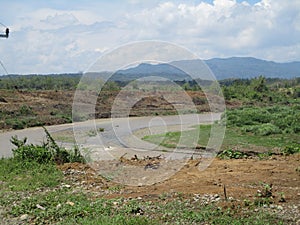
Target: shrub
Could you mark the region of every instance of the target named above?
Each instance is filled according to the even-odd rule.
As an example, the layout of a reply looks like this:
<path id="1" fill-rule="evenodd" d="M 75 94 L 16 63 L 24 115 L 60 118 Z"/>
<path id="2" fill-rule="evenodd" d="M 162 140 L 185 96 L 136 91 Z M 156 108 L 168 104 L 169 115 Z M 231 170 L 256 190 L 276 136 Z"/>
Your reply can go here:
<path id="1" fill-rule="evenodd" d="M 300 112 L 299 107 L 295 106 L 294 107 L 282 106 L 273 106 L 271 107 L 261 108 L 255 107 L 230 110 L 226 112 L 226 117 L 225 115 L 221 116 L 224 123 L 225 121 L 228 127 L 237 127 L 242 128 L 242 131 L 247 132 L 251 132 L 258 135 L 264 136 L 272 134 L 289 133 L 300 133 Z"/>
<path id="2" fill-rule="evenodd" d="M 20 161 L 35 161 L 39 163 L 48 163 L 53 160 L 53 156 L 51 152 L 43 145 L 44 146 L 39 146 L 31 144 L 26 144 L 26 140 L 21 144 L 19 144 L 23 141 L 18 140 L 16 135 L 11 139 L 11 143 L 17 146 L 17 148 L 13 149 L 13 153 L 14 157 L 15 158 Z"/>
<path id="3" fill-rule="evenodd" d="M 218 154 L 217 156 L 222 159 L 238 159 L 245 158 L 248 156 L 244 153 L 239 151 L 231 150 L 233 149 L 228 149 L 226 150 L 225 150 L 219 153 Z"/>
<path id="4" fill-rule="evenodd" d="M 26 144 L 27 138 L 20 140 L 15 136 L 11 138 L 11 143 L 17 147 L 12 150 L 14 158 L 20 161 L 26 162 L 30 162 L 34 161 L 41 164 L 46 163 L 54 162 L 58 164 L 61 164 L 69 162 L 78 162 L 85 163 L 84 157 L 80 153 L 79 149 L 75 146 L 73 150 L 68 150 L 64 148 L 59 147 L 45 127 L 44 129 L 46 133 L 47 141 L 40 145 Z"/>
<path id="5" fill-rule="evenodd" d="M 285 146 L 281 151 L 281 153 L 285 155 L 289 155 L 293 154 L 300 153 L 300 144 L 296 143 L 292 143 L 292 144 Z"/>

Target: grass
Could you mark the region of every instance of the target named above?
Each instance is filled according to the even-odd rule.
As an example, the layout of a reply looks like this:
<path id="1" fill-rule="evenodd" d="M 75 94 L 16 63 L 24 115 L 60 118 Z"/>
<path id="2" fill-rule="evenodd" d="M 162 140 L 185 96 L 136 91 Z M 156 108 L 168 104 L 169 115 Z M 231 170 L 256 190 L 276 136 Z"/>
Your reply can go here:
<path id="1" fill-rule="evenodd" d="M 275 148 L 282 148 L 291 143 L 299 141 L 299 134 L 272 134 L 267 136 L 261 136 L 253 134 L 249 132 L 244 132 L 240 129 L 236 127 L 227 127 L 225 135 L 223 142 L 222 149 L 248 148 L 250 149 L 254 147 L 264 147 L 268 150 Z M 192 130 L 185 131 L 179 132 L 168 132 L 168 133 L 152 135 L 143 137 L 143 140 L 166 147 L 171 148 L 178 146 L 180 137 L 186 140 L 182 141 L 187 147 L 191 145 L 191 140 L 195 138 L 199 133 L 199 139 L 197 144 L 201 146 L 206 146 L 208 142 L 210 134 L 211 129 L 211 125 L 201 125 Z"/>
<path id="2" fill-rule="evenodd" d="M 223 114 L 220 122 L 217 126 L 221 126 L 226 124 L 226 132 L 223 141 L 222 150 L 231 149 L 254 149 L 258 147 L 263 147 L 265 151 L 269 151 L 275 148 L 281 148 L 287 154 L 295 152 L 299 152 L 299 145 L 300 109 L 298 105 L 289 106 L 275 105 L 277 106 L 259 107 L 244 107 L 226 111 L 226 114 Z M 184 147 L 207 146 L 211 131 L 213 125 L 201 125 L 193 127 L 196 129 L 178 132 L 171 132 L 149 136 L 146 136 L 142 139 L 165 147 L 172 148 L 186 146 Z M 294 142 L 295 146 L 291 146 Z"/>
<path id="3" fill-rule="evenodd" d="M 196 126 L 195 129 L 179 132 L 181 131 L 173 132 L 169 132 L 162 134 L 151 135 L 143 137 L 143 140 L 166 147 L 170 148 L 181 147 L 190 147 L 196 144 L 198 145 L 205 146 L 207 145 L 210 135 L 211 125 L 202 125 L 200 126 Z M 194 142 L 197 141 L 197 143 Z"/>
<path id="4" fill-rule="evenodd" d="M 40 164 L 34 161 L 30 162 L 21 162 L 15 159 L 12 158 L 8 159 L 0 159 L 0 179 L 3 183 L 3 187 L 8 190 L 15 191 L 32 191 L 38 188 L 43 187 L 53 187 L 59 184 L 62 180 L 63 176 L 61 171 L 57 170 L 54 164 Z"/>

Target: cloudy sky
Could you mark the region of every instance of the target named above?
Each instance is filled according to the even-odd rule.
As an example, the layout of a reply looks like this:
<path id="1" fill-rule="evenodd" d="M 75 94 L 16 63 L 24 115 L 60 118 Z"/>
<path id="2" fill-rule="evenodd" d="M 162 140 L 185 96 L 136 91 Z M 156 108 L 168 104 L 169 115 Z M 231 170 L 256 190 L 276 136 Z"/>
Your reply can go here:
<path id="1" fill-rule="evenodd" d="M 0 0 L 1 13 L 0 22 L 11 29 L 10 38 L 0 38 L 0 59 L 8 73 L 14 74 L 75 72 L 84 71 L 99 57 L 105 52 L 130 42 L 146 40 L 158 40 L 167 41 L 184 47 L 197 54 L 201 59 L 220 58 L 235 56 L 248 56 L 280 62 L 300 61 L 300 0 L 173 0 L 168 1 L 156 0 L 118 0 L 104 1 L 82 0 L 65 1 L 61 0 L 12 0 L 8 1 Z M 0 30 L 4 32 L 5 27 L 1 25 Z M 0 66 L 0 74 L 4 72 Z"/>

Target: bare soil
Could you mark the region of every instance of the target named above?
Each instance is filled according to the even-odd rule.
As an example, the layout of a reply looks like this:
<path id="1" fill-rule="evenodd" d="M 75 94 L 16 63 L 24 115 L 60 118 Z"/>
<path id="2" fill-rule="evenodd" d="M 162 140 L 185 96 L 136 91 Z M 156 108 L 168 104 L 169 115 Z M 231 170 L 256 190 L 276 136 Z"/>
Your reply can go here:
<path id="1" fill-rule="evenodd" d="M 0 90 L 0 129 L 19 129 L 32 126 L 53 125 L 67 123 L 72 121 L 72 106 L 74 98 L 74 91 L 36 90 Z M 181 92 L 177 93 L 175 92 L 169 93 L 161 91 L 162 92 L 153 92 L 154 95 L 143 97 L 134 104 L 128 116 L 172 115 L 177 113 L 174 107 L 180 107 L 184 104 Z M 101 94 L 97 98 L 96 111 L 94 116 L 97 118 L 109 118 L 111 115 L 112 106 L 119 91 L 101 91 Z M 204 94 L 198 91 L 187 91 L 196 107 L 199 112 L 206 112 L 210 110 Z M 127 96 L 133 95 L 136 96 L 142 96 L 146 94 L 142 91 L 136 91 L 133 93 L 129 92 L 122 95 Z M 232 108 L 240 106 L 241 102 L 226 102 L 228 108 Z M 24 120 L 23 126 L 14 126 L 14 120 Z M 98 95 L 98 93 L 91 91 L 86 93 L 86 100 L 88 100 L 90 96 Z M 121 104 L 127 105 L 126 99 L 121 99 Z M 161 97 L 166 95 L 171 96 L 167 100 L 163 97 Z"/>
<path id="2" fill-rule="evenodd" d="M 140 198 L 152 201 L 157 201 L 159 196 L 166 194 L 172 195 L 170 199 L 178 197 L 178 193 L 188 198 L 192 196 L 199 196 L 203 195 L 220 196 L 221 200 L 218 204 L 227 207 L 245 207 L 245 201 L 258 202 L 263 198 L 258 196 L 266 191 L 266 185 L 272 186 L 268 199 L 271 203 L 271 207 L 266 205 L 267 210 L 275 212 L 290 221 L 299 222 L 300 218 L 300 154 L 296 154 L 289 156 L 276 155 L 262 160 L 253 157 L 245 159 L 234 159 L 226 160 L 215 158 L 209 167 L 205 171 L 200 171 L 197 166 L 199 160 L 191 160 L 178 172 L 173 176 L 166 180 L 152 185 L 131 186 L 127 186 L 105 179 L 98 173 L 88 165 L 75 163 L 58 166 L 64 173 L 67 179 L 80 189 L 89 193 L 93 193 L 95 197 L 116 198 L 116 197 L 131 198 Z M 123 163 L 145 165 L 145 158 L 139 162 L 134 158 L 125 160 L 120 158 Z M 106 190 L 117 190 L 115 191 L 104 191 Z"/>

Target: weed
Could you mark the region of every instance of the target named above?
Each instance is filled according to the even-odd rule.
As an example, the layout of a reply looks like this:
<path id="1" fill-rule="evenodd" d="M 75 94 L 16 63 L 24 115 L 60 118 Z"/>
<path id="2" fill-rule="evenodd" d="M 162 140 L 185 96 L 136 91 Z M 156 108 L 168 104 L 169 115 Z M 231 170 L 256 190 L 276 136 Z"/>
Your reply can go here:
<path id="1" fill-rule="evenodd" d="M 97 136 L 97 132 L 94 130 L 89 130 L 87 134 L 89 137 L 93 137 Z"/>
<path id="2" fill-rule="evenodd" d="M 217 154 L 218 158 L 223 159 L 238 159 L 245 158 L 248 156 L 244 153 L 239 151 L 231 150 L 233 149 L 228 149 L 223 151 Z"/>
<path id="3" fill-rule="evenodd" d="M 267 151 L 269 152 L 258 153 L 257 155 L 260 160 L 267 159 L 273 155 L 274 153 L 271 151 Z"/>
<path id="4" fill-rule="evenodd" d="M 298 143 L 292 143 L 286 146 L 282 149 L 281 148 L 281 153 L 284 155 L 290 155 L 298 153 L 300 153 L 300 144 Z"/>
<path id="5" fill-rule="evenodd" d="M 286 202 L 286 198 L 284 192 L 280 192 L 279 195 L 279 200 L 277 201 L 282 202 Z"/>
<path id="6" fill-rule="evenodd" d="M 101 127 L 96 130 L 99 132 L 104 132 L 105 129 Z"/>
<path id="7" fill-rule="evenodd" d="M 258 206 L 268 205 L 273 203 L 273 191 L 272 184 L 262 183 L 262 190 L 258 190 L 256 195 L 257 197 L 254 202 L 255 205 Z"/>
<path id="8" fill-rule="evenodd" d="M 20 140 L 15 136 L 11 138 L 11 143 L 17 147 L 12 150 L 14 158 L 22 162 L 36 162 L 41 164 L 46 163 L 54 162 L 58 164 L 62 164 L 68 162 L 79 162 L 83 163 L 85 161 L 78 148 L 75 146 L 73 150 L 67 150 L 58 146 L 46 128 L 44 128 L 47 137 L 47 141 L 40 145 L 26 144 L 27 138 Z"/>
<path id="9" fill-rule="evenodd" d="M 11 158 L 9 159 L 0 159 L 0 180 L 6 183 L 3 187 L 13 191 L 18 191 L 35 190 L 42 187 L 53 187 L 59 184 L 62 180 L 63 176 L 62 172 L 57 169 L 54 164 L 40 164 L 34 161 L 30 162 L 25 162 L 17 159 Z M 3 191 L 0 195 L 5 194 Z"/>

